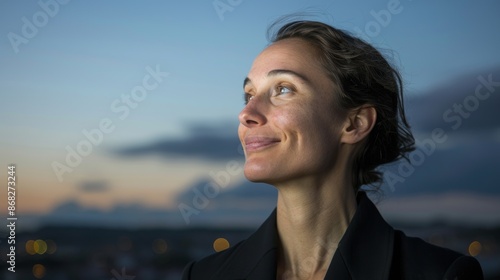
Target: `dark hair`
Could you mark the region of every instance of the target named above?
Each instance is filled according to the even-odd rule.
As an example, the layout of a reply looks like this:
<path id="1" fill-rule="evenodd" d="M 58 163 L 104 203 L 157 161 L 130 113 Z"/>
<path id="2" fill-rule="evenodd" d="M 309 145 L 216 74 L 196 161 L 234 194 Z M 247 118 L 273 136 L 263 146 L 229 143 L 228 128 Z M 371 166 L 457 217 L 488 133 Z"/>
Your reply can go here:
<path id="1" fill-rule="evenodd" d="M 353 186 L 357 192 L 362 185 L 370 185 L 378 189 L 382 181 L 382 173 L 376 169 L 381 165 L 395 161 L 401 158 L 408 160 L 406 154 L 414 150 L 415 141 L 404 113 L 402 78 L 396 69 L 392 67 L 379 51 L 364 41 L 351 35 L 347 32 L 317 21 L 307 21 L 301 20 L 284 24 L 274 35 L 270 33 L 275 24 L 269 29 L 269 38 L 272 43 L 289 38 L 297 38 L 305 40 L 318 50 L 319 59 L 331 79 L 338 86 L 339 91 L 336 95 L 340 108 L 348 110 L 368 104 L 375 107 L 377 114 L 376 122 L 364 146 L 355 157 L 353 169 Z"/>

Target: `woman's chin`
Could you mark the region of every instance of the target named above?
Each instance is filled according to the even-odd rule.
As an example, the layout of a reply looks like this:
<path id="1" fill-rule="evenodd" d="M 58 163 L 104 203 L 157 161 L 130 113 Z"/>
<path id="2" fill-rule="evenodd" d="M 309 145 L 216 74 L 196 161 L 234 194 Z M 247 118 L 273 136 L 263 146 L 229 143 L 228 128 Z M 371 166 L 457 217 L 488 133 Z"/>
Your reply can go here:
<path id="1" fill-rule="evenodd" d="M 261 165 L 251 164 L 246 163 L 244 169 L 244 174 L 247 179 L 252 182 L 262 182 L 264 183 L 272 180 L 272 173 L 269 168 L 266 168 Z"/>

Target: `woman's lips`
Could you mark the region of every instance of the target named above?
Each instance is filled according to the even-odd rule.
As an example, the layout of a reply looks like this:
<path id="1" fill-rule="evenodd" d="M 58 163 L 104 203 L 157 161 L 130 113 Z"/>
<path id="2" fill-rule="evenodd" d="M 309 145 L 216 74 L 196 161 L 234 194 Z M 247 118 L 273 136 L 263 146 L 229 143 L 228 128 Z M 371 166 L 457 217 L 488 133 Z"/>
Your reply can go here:
<path id="1" fill-rule="evenodd" d="M 245 138 L 245 149 L 247 152 L 260 150 L 266 148 L 279 142 L 280 142 L 280 139 L 276 138 L 269 137 L 255 136 L 249 136 Z"/>

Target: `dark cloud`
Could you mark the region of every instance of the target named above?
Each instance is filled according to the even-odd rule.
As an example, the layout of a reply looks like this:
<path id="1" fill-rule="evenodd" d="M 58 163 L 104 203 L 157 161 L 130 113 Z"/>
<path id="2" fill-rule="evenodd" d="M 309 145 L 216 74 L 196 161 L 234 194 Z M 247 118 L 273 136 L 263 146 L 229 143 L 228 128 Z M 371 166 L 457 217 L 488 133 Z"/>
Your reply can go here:
<path id="1" fill-rule="evenodd" d="M 500 67 L 492 70 L 473 73 L 459 77 L 453 82 L 444 85 L 428 92 L 413 96 L 407 100 L 407 114 L 420 147 L 410 155 L 412 165 L 408 166 L 401 161 L 382 167 L 386 174 L 394 174 L 398 177 L 386 176 L 383 187 L 389 196 L 410 196 L 424 194 L 441 194 L 454 192 L 471 193 L 477 193 L 487 195 L 500 195 L 496 178 L 500 164 L 500 143 L 498 133 L 500 126 L 499 112 L 500 106 Z M 443 133 L 440 139 L 445 139 L 438 143 L 433 140 L 431 132 L 437 128 L 441 128 Z M 489 87 L 484 85 L 485 80 L 491 80 Z M 478 99 L 475 90 L 479 88 L 480 94 Z"/>
<path id="2" fill-rule="evenodd" d="M 500 189 L 498 185 L 497 175 L 500 164 L 500 142 L 477 140 L 462 143 L 443 149 L 436 149 L 432 152 L 427 154 L 420 148 L 411 155 L 411 168 L 404 160 L 380 168 L 385 172 L 383 188 L 386 195 L 391 197 L 396 196 L 433 195 L 457 192 L 496 196 L 500 197 Z"/>
<path id="3" fill-rule="evenodd" d="M 441 128 L 447 131 L 460 132 L 464 133 L 468 132 L 472 133 L 477 131 L 497 129 L 500 127 L 500 120 L 499 116 L 500 104 L 500 72 L 500 67 L 479 72 L 471 73 L 458 77 L 454 80 L 432 90 L 407 98 L 406 107 L 407 114 L 413 129 L 422 132 L 429 132 L 436 128 Z M 476 91 L 479 87 L 479 95 L 481 98 L 476 97 Z"/>
<path id="4" fill-rule="evenodd" d="M 117 154 L 123 156 L 134 156 L 157 155 L 167 158 L 183 157 L 184 158 L 194 158 L 212 161 L 223 161 L 233 159 L 239 159 L 243 158 L 243 153 L 241 145 L 237 135 L 237 125 L 226 123 L 221 123 L 214 125 L 210 125 L 198 123 L 186 125 L 188 136 L 183 138 L 168 138 L 155 141 L 148 144 L 132 146 L 119 149 L 114 151 Z"/>

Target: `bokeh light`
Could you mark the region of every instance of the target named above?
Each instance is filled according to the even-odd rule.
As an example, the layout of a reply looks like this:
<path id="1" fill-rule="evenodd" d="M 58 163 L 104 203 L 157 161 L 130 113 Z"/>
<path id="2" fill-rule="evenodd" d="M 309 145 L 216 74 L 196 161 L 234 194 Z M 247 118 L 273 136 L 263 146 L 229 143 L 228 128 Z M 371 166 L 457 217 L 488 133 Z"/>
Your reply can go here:
<path id="1" fill-rule="evenodd" d="M 479 255 L 482 249 L 482 247 L 481 243 L 477 241 L 472 241 L 474 242 L 471 242 L 468 248 L 468 251 L 471 256 L 475 256 Z"/>
<path id="2" fill-rule="evenodd" d="M 25 245 L 26 252 L 31 255 L 37 254 L 36 253 L 36 251 L 34 249 L 34 240 L 28 240 Z"/>
<path id="3" fill-rule="evenodd" d="M 224 250 L 230 247 L 230 245 L 227 239 L 223 238 L 218 238 L 214 241 L 213 246 L 214 250 L 217 252 L 223 251 Z"/>
<path id="4" fill-rule="evenodd" d="M 33 248 L 36 253 L 41 255 L 45 253 L 47 250 L 47 245 L 45 241 L 40 239 L 34 241 Z"/>
<path id="5" fill-rule="evenodd" d="M 35 278 L 40 279 L 44 277 L 46 273 L 46 270 L 44 266 L 40 264 L 35 264 L 33 267 L 33 274 Z"/>
<path id="6" fill-rule="evenodd" d="M 52 240 L 47 240 L 45 241 L 47 245 L 47 253 L 50 254 L 54 254 L 56 252 L 57 248 L 57 247 L 56 243 Z"/>
<path id="7" fill-rule="evenodd" d="M 153 241 L 153 251 L 157 254 L 164 254 L 167 250 L 167 244 L 165 240 L 161 239 L 157 239 Z"/>

